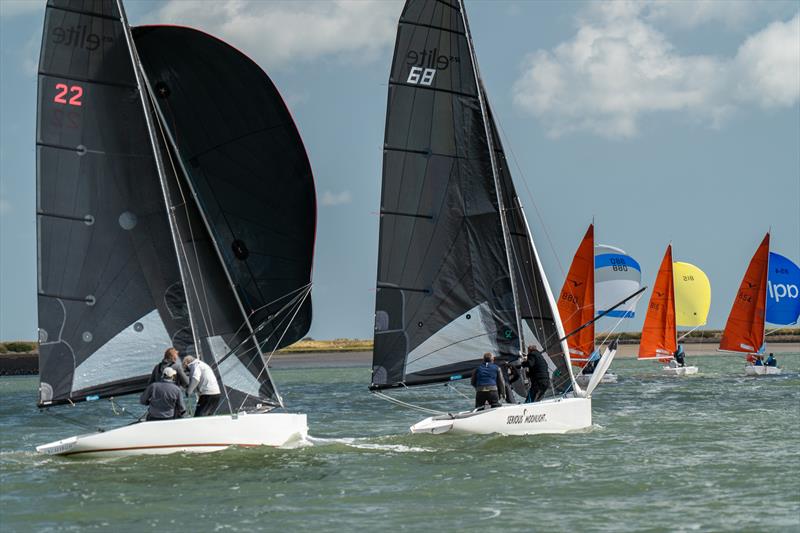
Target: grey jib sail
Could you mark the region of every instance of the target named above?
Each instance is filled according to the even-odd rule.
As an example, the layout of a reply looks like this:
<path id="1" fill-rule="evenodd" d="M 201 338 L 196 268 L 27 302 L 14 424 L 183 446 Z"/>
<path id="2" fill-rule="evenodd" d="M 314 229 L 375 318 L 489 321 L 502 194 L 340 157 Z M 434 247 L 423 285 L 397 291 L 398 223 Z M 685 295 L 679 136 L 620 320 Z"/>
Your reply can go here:
<path id="1" fill-rule="evenodd" d="M 142 389 L 153 365 L 166 347 L 186 339 L 187 324 L 180 277 L 146 128 L 120 11 L 114 1 L 49 1 L 46 11 L 39 68 L 37 150 L 38 307 L 40 339 L 40 405 L 122 394 Z"/>
<path id="2" fill-rule="evenodd" d="M 553 306 L 545 294 L 542 276 L 524 222 L 493 121 L 479 98 L 477 78 L 460 2 L 408 0 L 400 19 L 390 80 L 385 135 L 372 385 L 377 388 L 435 382 L 468 377 L 484 351 L 493 351 L 506 360 L 518 358 L 521 349 L 520 324 L 527 344 L 543 344 L 555 361 L 561 349 L 553 318 Z M 501 205 L 511 216 L 502 217 Z M 495 160 L 489 146 L 495 146 Z M 560 381 L 555 389 L 564 390 Z"/>
<path id="3" fill-rule="evenodd" d="M 525 344 L 544 351 L 555 366 L 551 371 L 551 383 L 555 393 L 564 393 L 571 385 L 569 363 L 566 357 L 563 343 L 560 339 L 561 335 L 556 324 L 557 309 L 548 295 L 547 288 L 540 261 L 535 250 L 521 202 L 516 192 L 508 164 L 492 113 L 489 111 L 488 116 L 494 142 L 497 167 L 506 215 L 512 268 L 518 293 L 518 306 Z"/>

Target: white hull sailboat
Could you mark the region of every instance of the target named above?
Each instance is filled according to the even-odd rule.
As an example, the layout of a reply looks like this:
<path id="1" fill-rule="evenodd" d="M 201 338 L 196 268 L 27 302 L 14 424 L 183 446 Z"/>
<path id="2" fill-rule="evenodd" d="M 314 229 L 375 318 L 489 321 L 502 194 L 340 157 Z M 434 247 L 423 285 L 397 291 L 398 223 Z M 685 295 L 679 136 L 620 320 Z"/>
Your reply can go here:
<path id="1" fill-rule="evenodd" d="M 784 327 L 797 324 L 800 319 L 800 299 L 797 288 L 800 284 L 800 268 L 791 260 L 770 250 L 770 235 L 768 231 L 751 259 L 731 308 L 720 343 L 720 351 L 738 353 L 746 356 L 748 362 L 744 369 L 746 376 L 761 376 L 778 375 L 782 372 L 779 366 L 753 365 L 756 357 L 762 358 L 766 351 L 766 322 Z"/>
<path id="2" fill-rule="evenodd" d="M 592 425 L 591 398 L 555 398 L 532 403 L 504 405 L 500 407 L 434 416 L 425 419 L 410 427 L 412 433 L 440 434 L 449 432 L 453 434 L 494 434 L 512 435 L 561 434 L 586 429 Z"/>
<path id="3" fill-rule="evenodd" d="M 745 375 L 750 376 L 762 376 L 779 375 L 782 373 L 782 369 L 779 367 L 761 366 L 749 365 L 745 365 Z"/>
<path id="4" fill-rule="evenodd" d="M 179 452 L 188 453 L 203 453 L 219 451 L 232 446 L 251 447 L 258 446 L 287 447 L 305 442 L 308 432 L 306 414 L 272 413 L 241 413 L 237 415 L 228 414 L 204 417 L 157 421 L 145 421 L 102 432 L 75 436 L 38 446 L 36 450 L 40 453 L 68 456 L 114 457 L 130 455 L 160 455 Z"/>
<path id="5" fill-rule="evenodd" d="M 595 245 L 594 234 L 594 222 L 589 227 L 575 254 L 564 281 L 558 300 L 559 315 L 566 331 L 576 331 L 567 339 L 571 363 L 580 369 L 576 376 L 577 383 L 582 387 L 586 387 L 592 376 L 584 372 L 594 363 L 595 351 L 595 325 L 589 322 L 596 317 L 616 318 L 617 322 L 612 331 L 625 319 L 634 318 L 638 297 L 612 311 L 608 309 L 624 297 L 638 291 L 641 286 L 641 268 L 637 261 L 619 248 L 606 245 Z M 607 372 L 600 381 L 605 384 L 617 383 L 617 375 Z"/>
<path id="6" fill-rule="evenodd" d="M 121 0 L 96 0 L 92 2 L 47 3 L 40 61 L 37 124 L 37 209 L 39 365 L 39 406 L 42 410 L 141 393 L 148 386 L 154 366 L 168 347 L 201 360 L 213 370 L 221 394 L 213 416 L 142 422 L 38 445 L 38 453 L 95 456 L 215 451 L 231 446 L 285 446 L 304 439 L 308 432 L 306 415 L 276 412 L 285 406 L 268 369 L 269 354 L 304 337 L 311 324 L 311 276 L 316 217 L 314 185 L 308 158 L 290 113 L 268 76 L 238 50 L 203 32 L 173 25 L 129 28 Z M 51 37 L 65 24 L 97 30 L 97 47 L 79 47 Z M 208 96 L 210 87 L 240 96 L 233 100 Z M 244 157 L 249 163 L 233 174 L 230 166 Z M 168 417 L 172 406 L 159 404 L 153 408 Z M 263 209 L 277 202 L 281 208 Z"/>
<path id="7" fill-rule="evenodd" d="M 671 244 L 669 244 L 660 265 L 651 296 L 642 330 L 638 360 L 653 360 L 663 363 L 662 375 L 680 377 L 698 374 L 698 366 L 685 365 L 681 366 L 674 357 L 680 347 L 677 330 L 677 326 L 693 327 L 692 331 L 705 324 L 711 303 L 711 290 L 708 278 L 703 271 L 696 266 L 685 262 L 673 262 Z"/>
<path id="8" fill-rule="evenodd" d="M 463 1 L 442 2 L 431 0 L 407 0 L 400 18 L 390 78 L 384 144 L 372 381 L 369 388 L 380 397 L 434 415 L 411 426 L 412 433 L 529 434 L 562 433 L 591 427 L 591 392 L 606 372 L 615 352 L 607 349 L 585 391 L 576 383 L 561 320 L 514 183 L 478 68 Z M 543 401 L 452 413 L 439 412 L 406 403 L 383 392 L 469 379 L 487 351 L 495 354 L 500 365 L 519 366 L 528 350 L 535 350 L 543 383 L 542 358 L 546 364 L 548 379 Z M 515 393 L 525 398 L 525 379 L 514 381 Z"/>

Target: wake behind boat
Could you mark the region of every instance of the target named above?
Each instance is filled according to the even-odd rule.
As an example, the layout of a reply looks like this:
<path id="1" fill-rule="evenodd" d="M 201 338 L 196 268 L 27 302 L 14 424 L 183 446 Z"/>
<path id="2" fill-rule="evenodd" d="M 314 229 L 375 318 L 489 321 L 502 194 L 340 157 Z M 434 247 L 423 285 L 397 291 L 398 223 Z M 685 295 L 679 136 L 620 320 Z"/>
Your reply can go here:
<path id="1" fill-rule="evenodd" d="M 306 335 L 311 321 L 311 270 L 316 215 L 313 180 L 308 159 L 296 128 L 275 86 L 258 66 L 232 47 L 200 31 L 175 27 L 128 28 L 121 0 L 85 1 L 79 9 L 64 1 L 51 0 L 47 6 L 40 63 L 37 141 L 40 376 L 39 407 L 46 408 L 138 393 L 144 390 L 154 364 L 168 345 L 209 364 L 220 386 L 221 400 L 214 416 L 141 422 L 92 434 L 72 437 L 37 447 L 41 453 L 107 455 L 213 451 L 232 445 L 285 445 L 307 436 L 307 415 L 279 412 L 285 405 L 267 368 L 268 355 Z M 58 38 L 63 26 L 90 28 L 97 32 L 98 47 L 75 47 Z"/>
<path id="2" fill-rule="evenodd" d="M 451 414 L 439 413 L 411 427 L 412 431 L 438 434 L 447 432 L 537 434 L 577 430 L 591 426 L 591 398 L 575 383 L 560 317 L 520 202 L 478 69 L 463 2 L 408 0 L 401 15 L 390 77 L 385 136 L 372 381 L 370 388 L 379 396 L 410 406 L 380 391 L 456 381 L 470 377 L 483 352 L 493 352 L 501 363 L 517 364 L 528 345 L 540 351 L 547 362 L 548 384 L 543 401 Z M 515 393 L 524 398 L 528 390 L 524 378 L 514 382 Z M 610 364 L 615 351 L 611 350 L 604 361 Z M 595 376 L 599 382 L 607 366 Z"/>

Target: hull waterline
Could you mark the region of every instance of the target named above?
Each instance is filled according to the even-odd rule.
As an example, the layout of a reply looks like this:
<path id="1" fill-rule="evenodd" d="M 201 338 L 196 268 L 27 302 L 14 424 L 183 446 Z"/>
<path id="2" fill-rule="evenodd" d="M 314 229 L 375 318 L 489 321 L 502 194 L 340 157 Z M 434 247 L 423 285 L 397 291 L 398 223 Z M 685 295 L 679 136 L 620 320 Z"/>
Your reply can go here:
<path id="1" fill-rule="evenodd" d="M 591 405 L 591 398 L 560 398 L 532 403 L 504 405 L 498 408 L 476 411 L 467 411 L 458 413 L 429 417 L 413 425 L 410 429 L 412 433 L 441 434 L 445 433 L 462 434 L 492 434 L 515 435 L 560 434 L 589 428 L 592 424 Z"/>
<path id="2" fill-rule="evenodd" d="M 75 436 L 38 446 L 36 452 L 53 455 L 88 457 L 108 457 L 134 455 L 160 455 L 179 452 L 204 453 L 222 450 L 231 446 L 270 446 L 277 447 L 286 446 L 306 440 L 308 432 L 306 414 L 272 413 L 241 413 L 237 415 L 227 415 L 159 421 L 140 422 L 103 432 Z"/>
<path id="3" fill-rule="evenodd" d="M 750 376 L 756 376 L 779 375 L 782 373 L 782 369 L 779 367 L 757 366 L 747 365 L 749 366 L 745 366 L 745 375 Z"/>
<path id="4" fill-rule="evenodd" d="M 683 376 L 694 375 L 698 373 L 699 369 L 695 366 L 676 367 L 668 366 L 663 366 L 663 374 L 670 376 Z"/>

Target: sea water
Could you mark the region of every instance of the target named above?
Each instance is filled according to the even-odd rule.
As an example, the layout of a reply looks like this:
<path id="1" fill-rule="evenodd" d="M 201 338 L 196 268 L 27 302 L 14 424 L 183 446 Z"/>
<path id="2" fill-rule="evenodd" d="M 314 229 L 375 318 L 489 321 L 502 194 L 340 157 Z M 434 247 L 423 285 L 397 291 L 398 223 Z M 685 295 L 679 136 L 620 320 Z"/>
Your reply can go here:
<path id="1" fill-rule="evenodd" d="M 620 376 L 617 384 L 601 385 L 594 397 L 594 426 L 589 430 L 575 434 L 519 437 L 493 436 L 409 435 L 408 427 L 426 415 L 379 400 L 367 391 L 370 369 L 362 366 L 276 369 L 273 374 L 291 411 L 308 413 L 312 444 L 294 449 L 233 449 L 211 454 L 181 454 L 110 459 L 74 459 L 36 455 L 33 446 L 86 431 L 63 417 L 106 428 L 129 422 L 126 414 L 115 416 L 107 400 L 39 413 L 35 407 L 36 377 L 0 378 L 0 530 L 5 531 L 277 531 L 423 530 L 440 531 L 800 531 L 800 355 L 782 355 L 783 376 L 745 378 L 740 357 L 692 357 L 690 363 L 700 366 L 700 375 L 682 378 L 662 376 L 656 364 L 626 360 L 615 361 L 612 370 Z M 455 391 L 442 385 L 395 393 L 402 401 L 452 411 L 469 407 L 471 390 L 462 382 Z M 119 402 L 137 416 L 141 409 L 131 397 Z"/>

